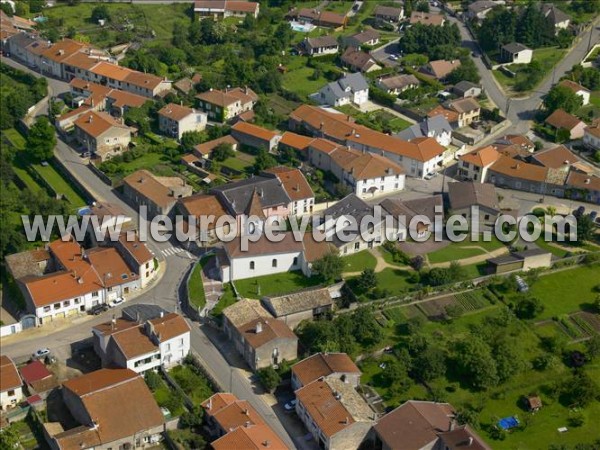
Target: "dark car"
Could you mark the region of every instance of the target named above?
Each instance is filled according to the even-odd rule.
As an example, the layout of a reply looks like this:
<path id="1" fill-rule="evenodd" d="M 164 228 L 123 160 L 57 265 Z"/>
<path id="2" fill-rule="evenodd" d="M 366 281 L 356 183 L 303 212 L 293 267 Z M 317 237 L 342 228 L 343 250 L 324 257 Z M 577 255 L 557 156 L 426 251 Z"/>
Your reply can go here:
<path id="1" fill-rule="evenodd" d="M 108 310 L 108 305 L 104 304 L 98 304 L 91 308 L 89 312 L 90 312 L 91 315 L 98 315 Z"/>
<path id="2" fill-rule="evenodd" d="M 574 213 L 575 217 L 582 217 L 585 212 L 585 207 L 580 205 Z"/>

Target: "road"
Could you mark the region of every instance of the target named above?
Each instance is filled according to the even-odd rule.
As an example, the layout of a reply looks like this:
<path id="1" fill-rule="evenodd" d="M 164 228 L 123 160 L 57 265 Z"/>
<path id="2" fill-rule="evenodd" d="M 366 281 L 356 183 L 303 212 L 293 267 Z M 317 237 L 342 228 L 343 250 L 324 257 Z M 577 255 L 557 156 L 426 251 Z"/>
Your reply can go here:
<path id="1" fill-rule="evenodd" d="M 295 441 L 301 443 L 305 431 L 296 426 L 296 422 L 282 411 L 276 410 L 286 424 L 287 430 L 276 414 L 274 408 L 265 402 L 265 397 L 258 392 L 246 372 L 239 370 L 232 370 L 228 362 L 196 322 L 189 321 L 192 328 L 191 341 L 192 348 L 206 364 L 210 372 L 221 386 L 232 386 L 238 397 L 249 401 L 287 445 L 295 447 L 289 433 L 295 436 Z M 84 317 L 65 324 L 64 328 L 53 329 L 50 333 L 47 328 L 39 328 L 2 339 L 2 353 L 18 359 L 31 353 L 40 347 L 49 347 L 63 360 L 71 356 L 71 343 L 91 337 L 91 327 L 106 321 L 119 312 L 120 307 L 95 317 Z M 126 305 L 138 303 L 157 304 L 166 310 L 179 312 L 178 300 L 183 278 L 193 263 L 185 251 L 173 252 L 174 247 L 172 243 L 161 243 L 150 241 L 149 246 L 161 263 L 164 271 L 160 280 L 136 298 L 126 302 Z M 67 169 L 98 201 L 108 202 L 118 206 L 137 223 L 137 212 L 94 174 L 89 168 L 86 161 L 63 141 L 59 139 L 55 151 L 55 156 L 64 164 Z M 58 80 L 47 78 L 52 95 L 57 95 L 68 90 L 68 84 Z M 13 60 L 2 57 L 2 61 L 16 68 L 41 76 L 35 72 Z M 42 107 L 37 114 L 45 113 Z"/>

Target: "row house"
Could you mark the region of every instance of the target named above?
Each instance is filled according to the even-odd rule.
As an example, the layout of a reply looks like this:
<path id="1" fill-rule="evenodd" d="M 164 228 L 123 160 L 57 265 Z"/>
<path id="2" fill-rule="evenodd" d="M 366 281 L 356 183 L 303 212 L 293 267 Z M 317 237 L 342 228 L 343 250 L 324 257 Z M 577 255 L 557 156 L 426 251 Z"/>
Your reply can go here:
<path id="1" fill-rule="evenodd" d="M 180 140 L 185 132 L 197 132 L 202 131 L 206 128 L 207 120 L 207 114 L 198 112 L 191 108 L 172 103 L 169 103 L 158 111 L 159 127 L 161 133 L 179 140 Z"/>
<path id="2" fill-rule="evenodd" d="M 232 17 L 237 17 L 244 18 L 247 16 L 257 18 L 260 10 L 259 3 L 255 2 L 232 0 L 196 0 L 194 4 L 194 13 L 198 15 L 200 19 L 209 18 L 216 20 Z"/>
<path id="3" fill-rule="evenodd" d="M 4 412 L 11 408 L 16 407 L 25 397 L 23 391 L 23 382 L 15 365 L 11 358 L 5 355 L 0 355 L 0 411 Z"/>
<path id="4" fill-rule="evenodd" d="M 346 383 L 356 388 L 360 383 L 361 371 L 346 353 L 316 353 L 298 362 L 291 367 L 291 387 L 295 391 L 319 379 L 337 379 Z"/>
<path id="5" fill-rule="evenodd" d="M 196 96 L 198 107 L 207 114 L 209 119 L 218 122 L 226 122 L 239 116 L 245 113 L 251 112 L 258 100 L 257 94 L 251 88 L 241 88 L 237 88 L 222 90 L 211 89 Z"/>
<path id="6" fill-rule="evenodd" d="M 120 154 L 128 149 L 133 133 L 138 131 L 137 130 L 122 123 L 122 119 L 117 119 L 104 112 L 89 110 L 80 115 L 73 123 L 75 138 L 84 150 L 95 157 L 103 161 Z"/>
<path id="7" fill-rule="evenodd" d="M 233 125 L 231 129 L 231 135 L 238 143 L 258 150 L 263 149 L 269 152 L 273 151 L 277 145 L 281 137 L 278 133 L 246 122 L 240 121 Z"/>

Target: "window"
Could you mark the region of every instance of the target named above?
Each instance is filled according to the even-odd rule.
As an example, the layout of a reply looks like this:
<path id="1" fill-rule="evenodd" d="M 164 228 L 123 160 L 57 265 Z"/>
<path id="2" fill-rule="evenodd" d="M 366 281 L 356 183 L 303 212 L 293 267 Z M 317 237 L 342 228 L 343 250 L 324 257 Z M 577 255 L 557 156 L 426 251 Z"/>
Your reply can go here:
<path id="1" fill-rule="evenodd" d="M 384 182 L 384 178 L 382 175 L 381 180 L 381 182 Z"/>
<path id="2" fill-rule="evenodd" d="M 53 305 L 54 309 L 60 309 L 61 305 L 60 303 L 56 303 Z"/>
<path id="3" fill-rule="evenodd" d="M 50 310 L 50 306 L 45 306 L 43 309 L 44 312 L 49 312 Z"/>
<path id="4" fill-rule="evenodd" d="M 356 242 L 354 245 L 354 249 L 356 250 L 360 249 L 360 242 Z"/>
<path id="5" fill-rule="evenodd" d="M 63 302 L 63 306 L 66 307 L 70 306 L 70 302 L 71 304 L 70 300 L 65 301 Z"/>
<path id="6" fill-rule="evenodd" d="M 397 183 L 395 183 L 394 188 L 394 189 L 398 189 L 399 188 L 399 184 Z"/>
<path id="7" fill-rule="evenodd" d="M 484 217 L 484 218 L 486 221 L 490 220 L 490 215 L 488 214 L 487 213 Z"/>
<path id="8" fill-rule="evenodd" d="M 98 297 L 99 295 L 99 291 L 96 291 L 92 293 L 92 297 Z"/>
<path id="9" fill-rule="evenodd" d="M 298 264 L 298 257 L 294 257 L 293 262 L 293 264 L 294 266 Z"/>
<path id="10" fill-rule="evenodd" d="M 254 270 L 255 268 L 255 263 L 254 261 L 250 261 L 249 268 L 250 266 L 250 270 Z"/>
<path id="11" fill-rule="evenodd" d="M 170 343 L 167 343 L 165 346 L 165 350 L 168 351 L 172 350 L 171 349 L 171 347 Z"/>
<path id="12" fill-rule="evenodd" d="M 179 347 L 183 347 L 184 345 L 184 340 L 185 339 L 181 338 L 179 340 Z"/>
<path id="13" fill-rule="evenodd" d="M 75 304 L 79 304 L 81 303 L 81 299 L 79 298 L 75 298 L 74 301 Z"/>
<path id="14" fill-rule="evenodd" d="M 277 259 L 273 259 L 272 262 L 272 267 L 275 268 L 277 267 Z"/>
<path id="15" fill-rule="evenodd" d="M 13 396 L 15 395 L 15 391 L 13 390 L 9 390 L 7 394 L 9 395 L 7 396 Z"/>
<path id="16" fill-rule="evenodd" d="M 150 264 L 148 261 L 145 266 L 146 269 L 148 269 Z"/>

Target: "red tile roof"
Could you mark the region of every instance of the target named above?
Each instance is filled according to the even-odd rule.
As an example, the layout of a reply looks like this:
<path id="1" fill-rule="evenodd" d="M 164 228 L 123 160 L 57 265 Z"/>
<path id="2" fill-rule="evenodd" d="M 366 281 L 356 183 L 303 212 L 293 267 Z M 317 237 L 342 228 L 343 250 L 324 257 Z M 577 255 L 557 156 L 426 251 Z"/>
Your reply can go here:
<path id="1" fill-rule="evenodd" d="M 550 125 L 558 129 L 562 129 L 571 130 L 583 122 L 575 116 L 566 112 L 561 109 L 556 109 L 550 116 L 546 118 L 545 123 Z"/>
<path id="2" fill-rule="evenodd" d="M 43 363 L 38 360 L 36 360 L 29 363 L 25 366 L 20 369 L 21 375 L 25 383 L 29 384 L 40 381 L 53 376 L 53 373 L 49 371 Z"/>
<path id="3" fill-rule="evenodd" d="M 292 366 L 292 372 L 300 382 L 304 385 L 308 384 L 321 377 L 325 377 L 337 373 L 348 373 L 361 374 L 360 370 L 352 360 L 346 353 L 318 353 L 299 362 Z"/>
<path id="4" fill-rule="evenodd" d="M 3 392 L 21 387 L 22 383 L 21 379 L 15 365 L 12 360 L 7 355 L 2 355 L 0 358 L 0 392 Z"/>
<path id="5" fill-rule="evenodd" d="M 89 111 L 81 116 L 74 122 L 75 126 L 87 134 L 95 138 L 97 138 L 107 131 L 112 128 L 118 128 L 126 130 L 131 130 L 131 128 L 121 123 L 105 112 Z"/>
<path id="6" fill-rule="evenodd" d="M 240 121 L 233 125 L 231 130 L 237 132 L 260 139 L 267 141 L 271 141 L 275 137 L 278 135 L 277 133 L 259 126 L 244 122 Z"/>
<path id="7" fill-rule="evenodd" d="M 300 170 L 298 169 L 283 166 L 279 166 L 267 170 L 266 172 L 277 176 L 277 178 L 281 181 L 286 192 L 292 201 L 297 201 L 305 199 L 313 198 L 314 194 L 308 182 Z"/>

